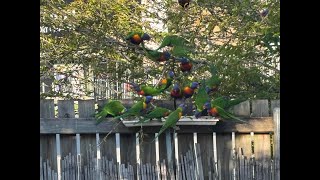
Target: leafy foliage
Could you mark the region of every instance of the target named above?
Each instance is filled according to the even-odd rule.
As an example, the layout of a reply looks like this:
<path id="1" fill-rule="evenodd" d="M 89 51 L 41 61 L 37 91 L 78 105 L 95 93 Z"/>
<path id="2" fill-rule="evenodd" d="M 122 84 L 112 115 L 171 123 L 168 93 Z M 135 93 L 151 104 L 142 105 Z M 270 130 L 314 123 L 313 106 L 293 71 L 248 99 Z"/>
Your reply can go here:
<path id="1" fill-rule="evenodd" d="M 178 35 L 189 41 L 193 47 L 190 55 L 192 59 L 214 63 L 222 82 L 219 92 L 223 95 L 250 98 L 267 98 L 272 99 L 279 98 L 280 80 L 280 1 L 265 2 L 245 0 L 241 1 L 221 0 L 199 0 L 190 2 L 189 6 L 184 8 L 179 5 L 177 1 L 168 0 L 158 1 L 148 1 L 144 4 L 130 0 L 99 0 L 75 1 L 68 3 L 61 1 L 48 1 L 42 0 L 40 8 L 40 28 L 49 30 L 40 34 L 40 79 L 52 82 L 56 85 L 70 85 L 67 77 L 74 77 L 79 79 L 79 83 L 83 88 L 78 91 L 89 96 L 94 89 L 88 85 L 93 83 L 92 75 L 97 78 L 106 78 L 112 82 L 122 83 L 135 79 L 136 82 L 150 82 L 154 79 L 160 79 L 164 65 L 148 60 L 142 48 L 125 40 L 128 32 L 144 30 L 153 38 L 145 44 L 151 49 L 158 47 L 165 36 L 170 35 Z M 176 70 L 176 74 L 180 77 L 179 81 L 187 83 L 207 77 L 210 70 L 207 66 L 200 66 L 193 70 L 189 76 L 179 76 L 182 72 Z M 70 88 L 41 94 L 42 97 L 59 96 L 70 98 L 77 97 L 73 90 Z M 160 31 L 154 26 L 162 23 L 168 31 Z M 267 15 L 263 17 L 259 12 L 266 8 L 269 10 Z M 58 80 L 54 77 L 56 73 L 63 74 L 64 78 Z M 68 65 L 67 67 L 57 68 L 56 64 Z"/>

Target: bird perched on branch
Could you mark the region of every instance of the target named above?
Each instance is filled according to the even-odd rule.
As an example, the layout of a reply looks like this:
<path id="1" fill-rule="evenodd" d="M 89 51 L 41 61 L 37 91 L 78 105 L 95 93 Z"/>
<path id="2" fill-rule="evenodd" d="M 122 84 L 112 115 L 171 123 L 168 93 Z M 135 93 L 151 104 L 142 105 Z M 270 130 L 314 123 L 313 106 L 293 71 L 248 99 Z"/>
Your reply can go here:
<path id="1" fill-rule="evenodd" d="M 153 87 L 151 86 L 143 85 L 139 85 L 135 83 L 127 83 L 130 84 L 132 88 L 136 91 L 138 95 L 147 96 L 155 96 L 160 94 L 164 91 L 162 89 Z"/>
<path id="2" fill-rule="evenodd" d="M 144 51 L 146 52 L 146 56 L 151 60 L 155 62 L 161 62 L 168 61 L 170 59 L 171 55 L 168 51 L 164 51 L 162 52 L 155 50 L 151 50 L 143 47 Z"/>
<path id="3" fill-rule="evenodd" d="M 186 71 L 190 72 L 192 68 L 193 65 L 189 59 L 185 57 L 181 57 L 183 58 L 175 58 L 180 61 L 180 68 L 182 72 L 186 72 Z"/>
<path id="4" fill-rule="evenodd" d="M 195 89 L 197 89 L 199 85 L 199 83 L 197 82 L 193 82 L 189 85 L 191 86 L 188 86 L 184 87 L 183 92 L 184 99 L 185 98 L 190 98 L 194 93 Z"/>
<path id="5" fill-rule="evenodd" d="M 196 107 L 195 116 L 197 118 L 201 117 L 199 116 L 207 115 L 207 110 L 203 108 L 204 105 L 210 98 L 207 92 L 206 91 L 206 85 L 204 80 L 203 79 L 200 83 L 200 86 L 196 95 L 195 96 L 195 105 Z"/>
<path id="6" fill-rule="evenodd" d="M 143 43 L 144 40 L 150 40 L 151 37 L 146 33 L 134 31 L 135 32 L 130 32 L 125 39 L 130 41 L 132 43 L 136 45 L 140 45 L 138 44 Z"/>
<path id="7" fill-rule="evenodd" d="M 206 80 L 206 90 L 208 94 L 213 94 L 218 91 L 219 87 L 221 83 L 221 79 L 219 77 L 217 73 L 217 69 L 215 65 L 212 64 L 210 68 L 211 77 L 210 78 Z"/>
<path id="8" fill-rule="evenodd" d="M 174 85 L 171 91 L 170 92 L 171 97 L 175 99 L 179 99 L 183 97 L 183 93 L 178 84 L 174 84 Z"/>
<path id="9" fill-rule="evenodd" d="M 170 70 L 169 72 L 168 70 L 167 76 L 164 78 L 160 80 L 159 85 L 159 89 L 161 89 L 161 91 L 164 91 L 169 88 L 172 84 L 172 83 L 174 76 L 174 72 Z"/>

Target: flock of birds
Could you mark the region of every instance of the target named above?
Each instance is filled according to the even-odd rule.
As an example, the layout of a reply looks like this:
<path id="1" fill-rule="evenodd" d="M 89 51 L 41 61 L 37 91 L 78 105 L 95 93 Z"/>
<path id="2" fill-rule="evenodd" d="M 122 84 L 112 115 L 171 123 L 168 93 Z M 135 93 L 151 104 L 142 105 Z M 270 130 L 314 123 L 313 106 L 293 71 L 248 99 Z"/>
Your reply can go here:
<path id="1" fill-rule="evenodd" d="M 101 109 L 95 116 L 97 125 L 108 117 L 113 117 L 112 120 L 122 120 L 129 117 L 134 117 L 140 119 L 137 123 L 142 124 L 154 119 L 160 120 L 165 117 L 165 121 L 158 134 L 159 135 L 169 128 L 174 128 L 176 124 L 181 118 L 186 107 L 185 101 L 188 99 L 192 99 L 196 108 L 194 114 L 195 118 L 199 118 L 202 116 L 210 116 L 218 118 L 221 120 L 232 120 L 236 122 L 244 123 L 247 122 L 235 116 L 228 111 L 229 108 L 246 100 L 247 99 L 231 99 L 228 97 L 219 95 L 218 91 L 221 81 L 218 75 L 215 65 L 210 64 L 210 69 L 211 77 L 204 79 L 199 82 L 193 82 L 182 87 L 177 83 L 173 83 L 175 79 L 175 74 L 173 70 L 168 70 L 156 86 L 153 86 L 145 84 L 137 84 L 132 82 L 128 82 L 131 90 L 142 98 L 127 110 L 119 100 L 111 100 L 106 104 Z M 171 60 L 175 63 L 179 63 L 179 68 L 183 73 L 187 73 L 191 71 L 195 61 L 190 58 L 193 49 L 189 42 L 182 37 L 175 35 L 170 35 L 165 37 L 159 47 L 155 50 L 149 49 L 144 46 L 144 42 L 151 39 L 150 35 L 141 31 L 130 32 L 125 39 L 130 43 L 134 44 L 141 47 L 145 53 L 146 57 L 157 63 L 166 63 Z M 153 105 L 154 100 L 153 97 L 164 93 L 168 95 L 169 93 L 175 104 L 177 99 L 182 99 L 182 102 L 174 111 L 166 108 Z M 179 4 L 184 8 L 189 6 L 190 0 L 179 0 Z M 168 50 L 160 51 L 163 47 L 171 47 L 170 52 Z M 265 10 L 261 12 L 265 17 L 269 10 Z"/>

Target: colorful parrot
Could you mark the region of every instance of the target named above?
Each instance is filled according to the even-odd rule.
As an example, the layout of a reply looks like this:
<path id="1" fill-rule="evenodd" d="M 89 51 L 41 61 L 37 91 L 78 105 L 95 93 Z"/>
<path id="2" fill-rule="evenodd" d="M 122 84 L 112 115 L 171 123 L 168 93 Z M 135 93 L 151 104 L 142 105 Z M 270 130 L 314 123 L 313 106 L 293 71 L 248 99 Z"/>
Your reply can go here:
<path id="1" fill-rule="evenodd" d="M 154 100 L 152 96 L 147 96 L 142 99 L 144 100 L 139 101 L 136 103 L 129 109 L 121 115 L 120 116 L 116 116 L 115 119 L 121 119 L 121 121 L 124 117 L 125 118 L 129 116 L 136 116 L 140 117 L 144 112 L 144 111 L 147 107 L 147 106 L 151 101 L 155 101 Z"/>
<path id="2" fill-rule="evenodd" d="M 205 89 L 206 85 L 204 80 L 203 79 L 200 83 L 200 86 L 198 91 L 196 95 L 195 96 L 195 104 L 196 108 L 195 117 L 198 118 L 201 116 L 206 115 L 207 115 L 207 110 L 203 108 L 204 105 L 210 98 L 208 94 Z"/>
<path id="3" fill-rule="evenodd" d="M 113 117 L 120 115 L 125 112 L 126 108 L 122 105 L 120 101 L 112 100 L 105 104 L 104 106 L 101 110 L 101 111 L 96 114 L 95 117 L 97 121 L 96 120 L 96 125 L 102 122 L 107 115 L 109 115 Z"/>
<path id="4" fill-rule="evenodd" d="M 171 110 L 161 107 L 157 107 L 155 108 L 147 114 L 143 116 L 143 119 L 142 119 L 138 122 L 136 124 L 140 123 L 144 123 L 150 121 L 152 119 L 157 119 L 161 120 L 161 118 L 168 116 L 171 112 Z"/>
<path id="5" fill-rule="evenodd" d="M 189 85 L 191 86 L 186 86 L 183 90 L 183 95 L 185 98 L 189 98 L 194 94 L 194 90 L 198 88 L 199 84 L 198 82 L 193 82 Z"/>
<path id="6" fill-rule="evenodd" d="M 181 117 L 186 106 L 187 105 L 181 104 L 180 104 L 176 110 L 170 113 L 157 135 L 154 139 L 153 141 L 161 134 L 167 129 L 171 127 L 174 127 L 178 121 Z"/>
<path id="7" fill-rule="evenodd" d="M 210 69 L 211 75 L 211 77 L 210 78 L 206 80 L 206 86 L 207 84 L 206 89 L 207 93 L 209 94 L 217 92 L 219 87 L 221 83 L 221 80 L 217 74 L 217 70 L 215 65 L 211 65 Z"/>
<path id="8" fill-rule="evenodd" d="M 229 109 L 229 108 L 238 104 L 246 100 L 242 98 L 234 99 L 231 100 L 229 97 L 224 96 L 220 96 L 218 97 L 214 97 L 216 98 L 211 101 L 211 106 L 218 106 L 224 109 Z"/>
<path id="9" fill-rule="evenodd" d="M 145 85 L 141 85 L 139 86 L 138 84 L 134 83 L 127 83 L 130 84 L 132 88 L 136 91 L 138 95 L 149 96 L 155 96 L 160 94 L 161 92 L 162 94 L 162 90 L 158 88 L 156 88 L 149 86 Z"/>
<path id="10" fill-rule="evenodd" d="M 170 93 L 171 97 L 175 99 L 179 99 L 183 97 L 183 94 L 178 84 L 175 84 L 172 89 Z"/>
<path id="11" fill-rule="evenodd" d="M 208 114 L 214 117 L 220 117 L 225 120 L 229 119 L 230 120 L 238 121 L 246 123 L 247 122 L 239 118 L 234 116 L 234 115 L 223 108 L 219 106 L 214 104 L 215 103 L 206 102 L 203 107 L 203 108 L 207 110 Z"/>
<path id="12" fill-rule="evenodd" d="M 183 8 L 187 8 L 188 7 L 191 0 L 178 0 L 178 2 Z"/>
<path id="13" fill-rule="evenodd" d="M 138 45 L 144 41 L 145 40 L 150 40 L 150 36 L 146 33 L 140 32 L 130 32 L 125 39 L 128 40 L 130 40 L 131 43 Z"/>
<path id="14" fill-rule="evenodd" d="M 172 85 L 172 83 L 174 76 L 174 72 L 170 70 L 168 73 L 167 77 L 160 80 L 159 86 L 159 90 L 160 88 L 162 92 L 164 91 Z"/>
<path id="15" fill-rule="evenodd" d="M 180 64 L 180 68 L 182 72 L 189 71 L 191 71 L 193 65 L 189 59 L 184 57 L 177 59 L 181 62 Z"/>
<path id="16" fill-rule="evenodd" d="M 146 56 L 151 60 L 155 62 L 161 62 L 168 61 L 170 59 L 171 55 L 168 51 L 165 51 L 161 52 L 156 50 L 152 50 L 145 48 L 143 48 L 146 53 Z"/>
<path id="17" fill-rule="evenodd" d="M 190 47 L 190 42 L 185 39 L 182 37 L 180 37 L 176 35 L 169 35 L 165 37 L 164 38 L 162 42 L 158 48 L 155 50 L 158 50 L 162 48 L 167 46 L 174 47 L 178 46 L 185 47 L 189 47 L 190 49 L 189 45 Z"/>

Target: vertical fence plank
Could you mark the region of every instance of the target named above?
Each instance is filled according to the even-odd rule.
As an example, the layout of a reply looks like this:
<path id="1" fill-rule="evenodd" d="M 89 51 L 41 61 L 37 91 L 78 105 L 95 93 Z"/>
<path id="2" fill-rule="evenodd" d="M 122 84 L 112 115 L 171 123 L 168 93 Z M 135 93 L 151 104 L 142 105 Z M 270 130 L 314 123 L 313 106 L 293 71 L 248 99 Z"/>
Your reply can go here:
<path id="1" fill-rule="evenodd" d="M 158 135 L 158 133 L 155 133 L 155 137 L 156 137 L 155 141 L 155 145 L 156 159 L 156 167 L 157 179 L 161 180 L 160 179 L 160 165 L 159 167 L 160 163 L 160 159 L 159 148 L 159 138 L 157 137 Z"/>
<path id="2" fill-rule="evenodd" d="M 174 133 L 174 143 L 175 155 L 176 171 L 176 179 L 179 179 L 180 177 L 180 168 L 179 157 L 178 148 L 179 150 L 178 143 L 178 134 L 176 133 Z"/>
<path id="3" fill-rule="evenodd" d="M 274 113 L 274 108 L 280 108 L 280 100 L 271 100 L 271 115 L 275 114 Z"/>
<path id="4" fill-rule="evenodd" d="M 54 118 L 55 116 L 54 104 L 54 100 L 52 99 L 42 99 L 44 100 L 40 100 L 40 118 Z"/>
<path id="5" fill-rule="evenodd" d="M 174 179 L 174 172 L 173 167 L 172 154 L 173 148 L 171 143 L 172 143 L 170 130 L 166 130 L 165 133 L 166 139 L 166 143 L 167 159 L 168 163 L 169 175 L 171 179 Z"/>
<path id="6" fill-rule="evenodd" d="M 76 159 L 77 167 L 76 165 L 77 169 L 77 180 L 80 180 L 81 166 L 81 161 L 80 146 L 80 134 L 76 134 Z"/>
<path id="7" fill-rule="evenodd" d="M 57 179 L 60 180 L 61 180 L 61 155 L 60 140 L 60 134 L 56 134 L 56 148 L 57 156 L 56 154 L 57 162 L 57 177 L 58 175 Z"/>
<path id="8" fill-rule="evenodd" d="M 74 118 L 75 116 L 74 105 L 74 101 L 72 100 L 58 100 L 58 118 Z"/>
<path id="9" fill-rule="evenodd" d="M 101 164 L 102 166 L 101 159 L 100 146 L 98 146 L 100 142 L 100 137 L 99 133 L 96 133 L 96 138 L 97 154 L 97 163 L 96 165 L 98 180 L 101 180 L 102 178 L 102 169 Z"/>
<path id="10" fill-rule="evenodd" d="M 137 179 L 139 180 L 140 178 L 140 171 L 141 173 L 140 168 L 141 161 L 140 156 L 140 146 L 139 137 L 139 133 L 136 133 L 136 155 L 137 171 Z"/>
<path id="11" fill-rule="evenodd" d="M 121 163 L 121 159 L 120 148 L 120 134 L 118 133 L 116 133 L 116 152 L 117 162 L 120 166 Z M 116 172 L 118 170 L 120 172 L 120 169 L 117 169 L 116 168 Z M 120 176 L 120 177 L 121 180 L 122 176 Z M 120 174 L 119 172 L 119 176 Z"/>
<path id="12" fill-rule="evenodd" d="M 216 136 L 216 132 L 213 132 L 213 158 L 214 162 L 213 162 L 214 164 L 213 165 L 217 171 L 215 172 L 218 177 L 219 177 L 221 173 L 222 172 L 218 171 L 217 160 L 217 143 Z"/>
<path id="13" fill-rule="evenodd" d="M 275 148 L 274 155 L 274 164 L 275 180 L 280 180 L 280 108 L 275 108 L 273 111 L 273 116 L 275 128 L 274 133 L 274 150 Z"/>
<path id="14" fill-rule="evenodd" d="M 95 101 L 93 100 L 78 100 L 78 108 L 79 118 L 85 118 L 94 117 L 95 109 Z"/>
<path id="15" fill-rule="evenodd" d="M 242 102 L 232 107 L 231 110 L 236 116 L 242 116 L 246 117 L 250 116 L 250 104 L 249 100 Z"/>
<path id="16" fill-rule="evenodd" d="M 268 100 L 252 100 L 252 117 L 265 117 L 269 116 L 269 111 Z"/>

